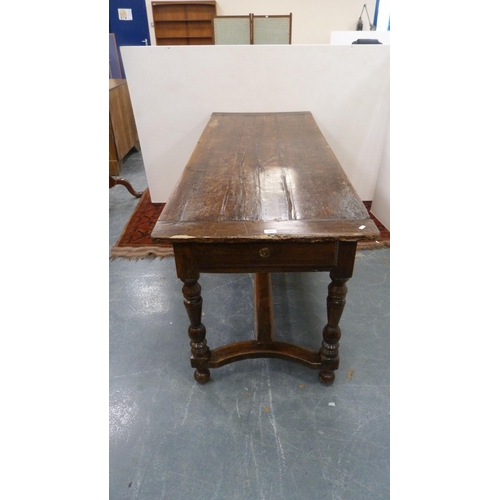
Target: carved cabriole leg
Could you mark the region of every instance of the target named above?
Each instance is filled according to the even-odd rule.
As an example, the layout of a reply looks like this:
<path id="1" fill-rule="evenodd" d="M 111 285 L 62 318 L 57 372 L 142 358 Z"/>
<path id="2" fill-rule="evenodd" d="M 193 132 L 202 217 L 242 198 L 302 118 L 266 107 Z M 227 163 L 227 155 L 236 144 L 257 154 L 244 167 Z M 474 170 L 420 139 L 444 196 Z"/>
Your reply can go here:
<path id="1" fill-rule="evenodd" d="M 198 282 L 199 274 L 198 277 L 193 279 L 181 279 L 184 283 L 182 290 L 184 298 L 184 303 L 190 322 L 188 333 L 191 340 L 191 365 L 196 368 L 194 375 L 196 381 L 202 384 L 207 382 L 211 376 L 207 366 L 210 356 L 210 350 L 205 339 L 206 331 L 205 326 L 201 323 L 202 309 L 201 287 Z"/>
<path id="2" fill-rule="evenodd" d="M 130 183 L 130 182 L 125 179 L 121 178 L 117 178 L 113 177 L 110 174 L 109 179 L 109 188 L 111 188 L 117 185 L 121 185 L 125 186 L 130 193 L 131 194 L 136 197 L 139 198 L 143 195 L 143 191 L 138 192 L 134 190 L 134 189 Z"/>
<path id="3" fill-rule="evenodd" d="M 332 384 L 335 378 L 334 370 L 338 369 L 339 365 L 339 342 L 341 335 L 341 330 L 339 326 L 340 319 L 346 302 L 345 298 L 347 293 L 347 288 L 346 283 L 349 278 L 335 278 L 333 270 L 330 274 L 331 282 L 328 287 L 327 310 L 328 323 L 323 330 L 323 337 L 322 346 L 320 350 L 321 366 L 319 377 L 321 382 L 325 384 Z"/>

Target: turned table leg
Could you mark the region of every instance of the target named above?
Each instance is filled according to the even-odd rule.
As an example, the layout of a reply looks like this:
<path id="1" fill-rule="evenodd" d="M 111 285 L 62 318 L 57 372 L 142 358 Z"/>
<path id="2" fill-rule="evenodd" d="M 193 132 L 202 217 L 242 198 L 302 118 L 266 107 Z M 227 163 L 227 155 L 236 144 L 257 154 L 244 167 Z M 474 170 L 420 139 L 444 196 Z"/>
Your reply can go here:
<path id="1" fill-rule="evenodd" d="M 197 279 L 181 279 L 184 283 L 182 290 L 184 298 L 184 304 L 190 321 L 190 325 L 188 329 L 188 334 L 191 340 L 191 366 L 195 369 L 194 376 L 195 380 L 201 384 L 206 383 L 210 377 L 210 372 L 208 368 L 208 362 L 210 358 L 210 350 L 205 339 L 206 331 L 205 326 L 201 323 L 202 309 L 201 287 L 198 282 L 199 274 Z"/>
<path id="2" fill-rule="evenodd" d="M 328 287 L 327 310 L 328 323 L 323 330 L 323 339 L 320 351 L 321 366 L 319 376 L 321 382 L 325 384 L 332 384 L 335 378 L 334 370 L 338 369 L 339 365 L 339 342 L 341 335 L 341 330 L 339 326 L 340 319 L 346 302 L 345 298 L 347 293 L 347 288 L 346 283 L 349 278 L 335 278 L 333 270 L 330 274 L 331 282 Z"/>

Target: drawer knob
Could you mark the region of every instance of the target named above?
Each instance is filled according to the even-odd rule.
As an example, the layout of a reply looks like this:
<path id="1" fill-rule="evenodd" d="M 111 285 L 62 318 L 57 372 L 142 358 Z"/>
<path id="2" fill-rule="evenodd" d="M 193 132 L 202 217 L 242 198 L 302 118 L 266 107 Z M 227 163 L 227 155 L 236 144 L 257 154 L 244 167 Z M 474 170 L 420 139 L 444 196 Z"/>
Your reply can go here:
<path id="1" fill-rule="evenodd" d="M 268 258 L 271 254 L 271 250 L 270 252 L 269 248 L 266 247 L 261 249 L 260 248 L 259 255 L 264 258 Z"/>

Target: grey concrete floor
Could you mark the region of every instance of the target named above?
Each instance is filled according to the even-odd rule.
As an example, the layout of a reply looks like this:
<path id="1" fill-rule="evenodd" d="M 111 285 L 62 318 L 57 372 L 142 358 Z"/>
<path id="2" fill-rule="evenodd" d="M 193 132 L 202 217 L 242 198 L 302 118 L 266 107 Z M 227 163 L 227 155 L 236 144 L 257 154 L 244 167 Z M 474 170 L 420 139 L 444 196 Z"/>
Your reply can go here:
<path id="1" fill-rule="evenodd" d="M 275 359 L 245 360 L 212 370 L 211 380 L 203 386 L 195 382 L 189 360 L 188 322 L 173 259 L 109 260 L 109 395 L 110 399 L 109 436 L 110 500 L 182 500 L 186 499 L 237 500 L 309 499 L 360 500 L 389 499 L 389 249 L 358 251 L 353 278 L 348 283 L 347 303 L 341 321 L 340 367 L 332 387 L 319 384 L 316 372 L 297 364 Z M 315 349 L 319 348 L 326 317 L 327 273 L 289 273 L 272 275 L 277 338 Z M 203 322 L 207 329 L 207 340 L 210 347 L 253 337 L 253 275 L 202 274 L 200 281 L 204 303 Z M 109 233 L 112 248 L 138 201 L 122 185 L 109 191 Z M 137 191 L 148 187 L 140 152 L 134 152 L 125 161 L 121 176 L 127 178 Z"/>

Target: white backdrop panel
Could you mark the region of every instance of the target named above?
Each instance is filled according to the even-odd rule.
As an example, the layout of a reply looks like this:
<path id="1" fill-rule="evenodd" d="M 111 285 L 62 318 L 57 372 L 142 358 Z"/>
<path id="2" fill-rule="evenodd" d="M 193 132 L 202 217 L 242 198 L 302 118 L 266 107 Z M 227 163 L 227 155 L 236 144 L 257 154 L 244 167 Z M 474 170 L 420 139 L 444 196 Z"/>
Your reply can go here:
<path id="1" fill-rule="evenodd" d="M 262 46 L 243 46 L 130 46 L 121 48 L 151 196 L 153 202 L 167 201 L 212 112 L 260 112 L 311 111 L 327 141 L 339 160 L 362 200 L 372 200 L 382 156 L 389 122 L 389 46 L 276 45 Z"/>

